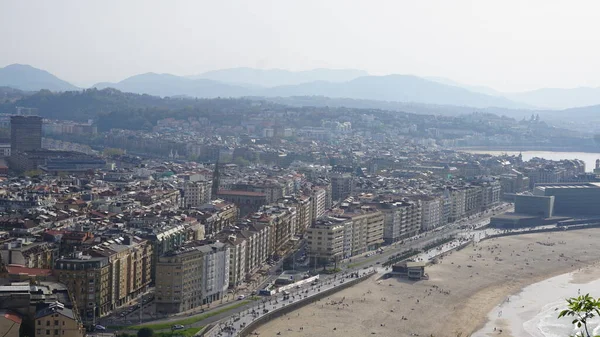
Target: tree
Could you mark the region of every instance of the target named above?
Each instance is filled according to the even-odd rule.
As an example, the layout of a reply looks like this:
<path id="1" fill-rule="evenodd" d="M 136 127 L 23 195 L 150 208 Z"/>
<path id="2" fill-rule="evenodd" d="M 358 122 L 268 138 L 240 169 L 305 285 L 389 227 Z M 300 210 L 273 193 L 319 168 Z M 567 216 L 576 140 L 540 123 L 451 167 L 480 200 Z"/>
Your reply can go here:
<path id="1" fill-rule="evenodd" d="M 588 320 L 596 316 L 600 316 L 600 299 L 595 299 L 588 294 L 567 299 L 568 307 L 560 312 L 558 318 L 569 316 L 574 317 L 572 324 L 576 325 L 581 331 L 574 336 L 578 337 L 591 337 L 587 324 Z"/>
<path id="2" fill-rule="evenodd" d="M 24 172 L 24 175 L 30 177 L 37 177 L 43 174 L 43 171 L 42 171 L 38 169 L 33 169 L 35 170 L 31 170 Z"/>
<path id="3" fill-rule="evenodd" d="M 154 333 L 154 331 L 150 328 L 144 327 L 140 329 L 139 329 L 137 333 L 137 337 L 153 337 Z"/>

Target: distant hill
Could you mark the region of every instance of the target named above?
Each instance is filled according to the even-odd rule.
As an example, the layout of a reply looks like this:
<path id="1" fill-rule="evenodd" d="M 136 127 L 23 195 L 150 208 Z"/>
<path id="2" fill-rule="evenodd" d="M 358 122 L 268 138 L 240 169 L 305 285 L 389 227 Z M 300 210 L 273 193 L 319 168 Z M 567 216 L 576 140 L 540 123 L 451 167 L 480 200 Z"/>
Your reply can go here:
<path id="1" fill-rule="evenodd" d="M 28 95 L 32 94 L 32 92 L 27 92 L 17 89 L 9 87 L 1 86 L 0 87 L 0 102 L 9 102 L 17 100 Z"/>
<path id="2" fill-rule="evenodd" d="M 524 106 L 504 98 L 473 92 L 463 88 L 447 85 L 410 75 L 388 75 L 386 76 L 365 76 L 344 83 L 316 82 L 302 84 L 294 86 L 283 86 L 270 89 L 265 96 L 309 96 L 313 95 L 330 97 L 390 101 L 424 103 L 429 104 L 483 107 L 519 108 Z"/>
<path id="3" fill-rule="evenodd" d="M 211 71 L 198 75 L 188 77 L 192 79 L 207 79 L 250 87 L 271 87 L 287 85 L 295 85 L 310 82 L 320 81 L 335 82 L 344 82 L 352 80 L 356 78 L 369 75 L 366 71 L 351 69 L 316 69 L 304 71 L 291 71 L 279 69 L 264 69 L 246 68 L 234 68 Z"/>
<path id="4" fill-rule="evenodd" d="M 495 96 L 503 96 L 504 94 L 494 89 L 485 86 L 469 85 L 464 84 L 453 81 L 453 80 L 441 77 L 424 77 L 425 79 L 448 85 L 460 87 L 474 92 Z"/>
<path id="5" fill-rule="evenodd" d="M 229 84 L 217 81 L 205 79 L 193 79 L 166 74 L 148 73 L 131 77 L 117 83 L 100 83 L 94 86 L 99 89 L 110 87 L 126 92 L 141 93 L 162 96 L 187 96 L 203 98 L 224 97 L 261 96 L 267 97 L 310 96 L 325 96 L 335 98 L 343 98 L 423 103 L 430 104 L 482 107 L 520 108 L 524 106 L 504 98 L 472 92 L 463 88 L 442 84 L 415 76 L 403 75 L 373 76 L 364 76 L 345 82 L 335 82 L 319 81 L 268 88 L 260 88 Z"/>
<path id="6" fill-rule="evenodd" d="M 63 80 L 44 70 L 38 69 L 28 65 L 12 64 L 0 69 L 0 86 L 5 86 L 27 91 L 36 91 L 44 89 L 55 91 L 59 91 L 78 90 L 79 88 Z"/>
<path id="7" fill-rule="evenodd" d="M 87 89 L 79 91 L 55 92 L 43 90 L 23 97 L 15 101 L 0 101 L 0 113 L 14 113 L 17 106 L 37 108 L 40 115 L 44 118 L 81 121 L 95 120 L 99 130 L 108 130 L 112 128 L 117 128 L 137 130 L 142 129 L 149 130 L 159 120 L 168 117 L 172 118 L 185 119 L 189 117 L 205 117 L 211 120 L 224 120 L 236 126 L 240 121 L 235 118 L 243 113 L 266 110 L 278 105 L 274 103 L 245 99 L 204 99 L 164 98 L 143 94 L 124 93 L 115 89 Z"/>
<path id="8" fill-rule="evenodd" d="M 114 88 L 124 92 L 128 92 L 161 96 L 185 96 L 205 98 L 220 97 L 236 97 L 245 96 L 251 93 L 251 89 L 243 87 L 206 79 L 193 79 L 167 74 L 147 73 L 130 77 L 117 83 L 109 83 L 105 82 L 96 84 L 92 87 L 99 89 L 109 88 Z"/>
<path id="9" fill-rule="evenodd" d="M 577 107 L 591 106 L 600 104 L 600 88 L 582 87 L 578 88 L 567 89 L 557 88 L 546 88 L 520 93 L 505 94 L 505 97 L 534 106 L 551 109 L 563 109 Z"/>

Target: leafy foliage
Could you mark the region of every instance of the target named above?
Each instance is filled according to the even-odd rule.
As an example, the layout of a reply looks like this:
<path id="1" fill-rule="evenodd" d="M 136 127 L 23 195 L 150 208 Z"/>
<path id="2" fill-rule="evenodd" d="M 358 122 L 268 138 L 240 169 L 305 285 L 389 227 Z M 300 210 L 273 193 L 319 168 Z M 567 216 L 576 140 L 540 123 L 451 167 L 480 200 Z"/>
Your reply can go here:
<path id="1" fill-rule="evenodd" d="M 218 120 L 220 124 L 238 125 L 241 112 L 250 113 L 270 107 L 279 106 L 275 103 L 265 102 L 259 103 L 246 99 L 203 99 L 159 97 L 143 94 L 124 93 L 114 89 L 109 88 L 101 90 L 93 89 L 55 93 L 44 89 L 15 101 L 7 101 L 0 104 L 0 113 L 14 113 L 17 106 L 36 108 L 42 117 L 53 119 L 81 121 L 85 122 L 91 119 L 97 122 L 98 129 L 103 131 L 115 128 L 137 130 L 149 130 L 155 125 L 157 121 L 165 118 L 186 119 L 190 117 L 205 117 L 209 122 Z"/>
<path id="2" fill-rule="evenodd" d="M 154 331 L 150 328 L 144 327 L 140 329 L 139 329 L 137 333 L 137 337 L 153 337 L 154 333 Z"/>
<path id="3" fill-rule="evenodd" d="M 588 329 L 588 320 L 596 316 L 600 316 L 600 299 L 595 299 L 588 294 L 587 294 L 576 297 L 567 299 L 568 308 L 560 312 L 558 318 L 569 316 L 573 317 L 572 324 L 581 330 L 576 336 L 579 337 L 592 337 Z"/>

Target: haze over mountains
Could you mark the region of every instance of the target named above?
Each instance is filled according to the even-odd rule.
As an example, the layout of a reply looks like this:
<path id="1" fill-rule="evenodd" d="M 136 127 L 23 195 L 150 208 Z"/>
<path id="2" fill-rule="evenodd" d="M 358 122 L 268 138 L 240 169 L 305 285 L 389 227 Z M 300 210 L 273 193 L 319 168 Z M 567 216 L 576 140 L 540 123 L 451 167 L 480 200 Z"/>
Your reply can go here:
<path id="1" fill-rule="evenodd" d="M 476 107 L 480 108 L 529 109 L 533 108 L 552 109 L 560 109 L 600 104 L 600 88 L 542 89 L 519 93 L 502 93 L 487 87 L 461 84 L 448 79 L 433 77 L 421 77 L 410 75 L 397 75 L 373 76 L 362 70 L 346 69 L 318 69 L 296 72 L 278 69 L 265 70 L 249 68 L 233 68 L 206 72 L 202 74 L 190 76 L 179 76 L 168 74 L 147 73 L 133 76 L 116 83 L 98 83 L 92 87 L 100 89 L 110 87 L 126 92 L 141 93 L 160 96 L 186 96 L 204 98 L 254 96 L 271 97 L 320 96 L 351 99 Z M 46 89 L 53 91 L 64 91 L 81 89 L 43 70 L 26 65 L 13 64 L 0 69 L 0 85 L 27 91 Z"/>
<path id="2" fill-rule="evenodd" d="M 81 89 L 53 75 L 48 72 L 28 65 L 12 64 L 0 69 L 0 86 L 5 86 L 26 91 L 36 91 L 42 89 L 47 89 L 53 91 L 59 91 L 76 90 Z"/>
<path id="3" fill-rule="evenodd" d="M 192 79 L 208 79 L 232 84 L 236 84 L 254 87 L 271 87 L 289 85 L 295 85 L 310 82 L 320 81 L 337 82 L 346 82 L 362 76 L 370 76 L 367 72 L 362 70 L 346 69 L 317 69 L 293 72 L 293 71 L 278 69 L 268 69 L 264 70 L 251 68 L 243 67 L 209 71 L 202 74 L 188 77 Z"/>

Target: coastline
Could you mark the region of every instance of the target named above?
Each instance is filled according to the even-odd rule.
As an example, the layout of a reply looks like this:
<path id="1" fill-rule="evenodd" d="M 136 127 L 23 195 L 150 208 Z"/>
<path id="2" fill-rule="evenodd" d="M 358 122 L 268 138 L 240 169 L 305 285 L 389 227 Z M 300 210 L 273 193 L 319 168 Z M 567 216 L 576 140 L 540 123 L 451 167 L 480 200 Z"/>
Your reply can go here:
<path id="1" fill-rule="evenodd" d="M 598 265 L 600 261 L 575 271 L 551 277 L 539 282 L 526 286 L 519 292 L 511 295 L 504 301 L 489 312 L 486 323 L 471 336 L 480 337 L 494 335 L 494 329 L 503 329 L 502 333 L 509 336 L 524 337 L 565 336 L 574 333 L 570 318 L 558 319 L 558 312 L 566 307 L 566 298 L 588 293 L 592 294 L 600 288 L 600 269 Z M 595 322 L 596 330 L 599 322 Z"/>
<path id="2" fill-rule="evenodd" d="M 571 147 L 549 146 L 542 146 L 538 147 L 532 146 L 518 146 L 477 146 L 455 147 L 450 148 L 455 151 L 462 152 L 532 152 L 563 152 L 586 153 L 592 154 L 599 153 L 600 149 L 596 148 L 589 148 Z"/>
<path id="3" fill-rule="evenodd" d="M 594 238 L 600 235 L 600 229 L 586 229 L 576 231 L 529 234 L 491 239 L 448 254 L 438 264 L 428 267 L 429 280 L 414 282 L 396 279 L 380 280 L 369 280 L 280 318 L 276 319 L 256 331 L 263 335 L 275 335 L 280 331 L 282 336 L 318 336 L 329 335 L 362 336 L 374 334 L 382 336 L 410 336 L 413 332 L 423 336 L 468 336 L 486 326 L 490 320 L 489 314 L 508 297 L 519 293 L 528 286 L 553 277 L 599 263 L 600 249 L 596 244 Z M 507 320 L 502 325 L 507 336 L 511 326 Z M 586 274 L 579 274 L 579 283 L 591 277 Z M 299 326 L 304 328 L 300 334 Z"/>

